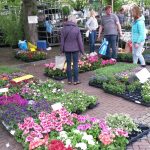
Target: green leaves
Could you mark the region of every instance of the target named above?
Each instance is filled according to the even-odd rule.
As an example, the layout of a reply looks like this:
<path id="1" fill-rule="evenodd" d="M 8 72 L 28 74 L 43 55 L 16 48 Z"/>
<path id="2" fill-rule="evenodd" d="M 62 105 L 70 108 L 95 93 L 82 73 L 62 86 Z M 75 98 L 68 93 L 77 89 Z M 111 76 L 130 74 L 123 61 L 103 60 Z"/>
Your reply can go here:
<path id="1" fill-rule="evenodd" d="M 150 103 L 150 80 L 145 83 L 144 84 L 142 87 L 142 91 L 141 92 L 144 102 L 149 103 Z"/>
<path id="2" fill-rule="evenodd" d="M 107 124 L 112 128 L 119 128 L 124 130 L 128 132 L 129 133 L 131 133 L 133 131 L 139 131 L 138 126 L 129 115 L 123 114 L 116 114 L 118 113 L 111 115 L 110 113 L 106 118 Z"/>

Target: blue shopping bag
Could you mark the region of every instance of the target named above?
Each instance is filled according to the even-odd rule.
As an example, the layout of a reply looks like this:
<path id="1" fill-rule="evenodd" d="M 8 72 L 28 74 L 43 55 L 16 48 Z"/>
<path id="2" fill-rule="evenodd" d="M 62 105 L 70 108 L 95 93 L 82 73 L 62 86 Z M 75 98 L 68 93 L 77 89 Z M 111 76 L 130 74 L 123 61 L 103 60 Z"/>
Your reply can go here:
<path id="1" fill-rule="evenodd" d="M 19 49 L 24 50 L 28 50 L 28 48 L 26 40 L 23 41 L 19 40 L 18 45 Z"/>
<path id="2" fill-rule="evenodd" d="M 108 44 L 108 41 L 106 41 L 105 37 L 99 49 L 99 54 L 102 55 L 106 55 L 107 48 Z"/>

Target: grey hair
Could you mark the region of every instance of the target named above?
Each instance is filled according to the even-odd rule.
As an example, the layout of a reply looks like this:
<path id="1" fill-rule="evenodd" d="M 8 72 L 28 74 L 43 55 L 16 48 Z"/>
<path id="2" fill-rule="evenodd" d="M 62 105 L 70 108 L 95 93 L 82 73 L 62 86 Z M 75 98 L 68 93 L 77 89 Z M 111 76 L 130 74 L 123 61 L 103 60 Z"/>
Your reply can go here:
<path id="1" fill-rule="evenodd" d="M 76 16 L 75 15 L 71 15 L 68 17 L 68 21 L 70 21 L 76 23 L 77 23 Z"/>

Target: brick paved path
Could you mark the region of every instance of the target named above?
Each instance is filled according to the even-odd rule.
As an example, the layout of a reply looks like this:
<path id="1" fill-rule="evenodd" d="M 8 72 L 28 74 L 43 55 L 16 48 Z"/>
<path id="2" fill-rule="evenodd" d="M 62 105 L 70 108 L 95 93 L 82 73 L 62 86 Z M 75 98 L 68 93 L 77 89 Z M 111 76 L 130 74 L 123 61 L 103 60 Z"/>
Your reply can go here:
<path id="1" fill-rule="evenodd" d="M 94 95 L 98 97 L 98 102 L 100 102 L 100 105 L 94 109 L 86 112 L 83 114 L 88 114 L 92 116 L 99 117 L 97 118 L 105 117 L 107 113 L 127 113 L 129 114 L 139 122 L 145 123 L 146 125 L 150 125 L 150 109 L 147 108 L 143 106 L 126 101 L 119 97 L 113 96 L 109 94 L 107 94 L 102 90 L 92 87 L 88 86 L 89 77 L 93 76 L 93 72 L 88 72 L 86 73 L 80 74 L 80 79 L 82 83 L 82 84 L 74 86 L 75 85 L 67 85 L 65 79 L 65 87 L 64 87 L 66 91 L 70 91 L 74 89 L 79 89 L 85 92 L 90 95 Z M 20 144 L 16 143 L 14 139 L 0 126 L 0 150 L 22 150 L 22 148 Z M 127 150 L 150 150 L 150 135 L 146 136 L 128 147 Z M 43 75 L 43 70 L 44 68 L 42 63 L 42 65 L 38 64 L 38 65 L 31 64 L 30 66 L 22 67 L 23 69 L 41 79 L 45 80 L 48 78 Z M 6 148 L 6 143 L 10 143 L 10 147 Z"/>

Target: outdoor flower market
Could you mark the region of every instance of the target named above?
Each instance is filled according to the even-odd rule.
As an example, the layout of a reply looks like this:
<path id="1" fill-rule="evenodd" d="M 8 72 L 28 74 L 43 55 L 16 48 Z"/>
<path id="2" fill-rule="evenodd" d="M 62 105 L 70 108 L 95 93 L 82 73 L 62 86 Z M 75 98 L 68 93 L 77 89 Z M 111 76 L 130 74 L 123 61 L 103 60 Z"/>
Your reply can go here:
<path id="1" fill-rule="evenodd" d="M 49 0 L 2 0 L 0 3 L 0 133 L 0 150 L 150 150 L 150 4 L 149 0 L 119 0 L 115 1 L 111 0 Z"/>

